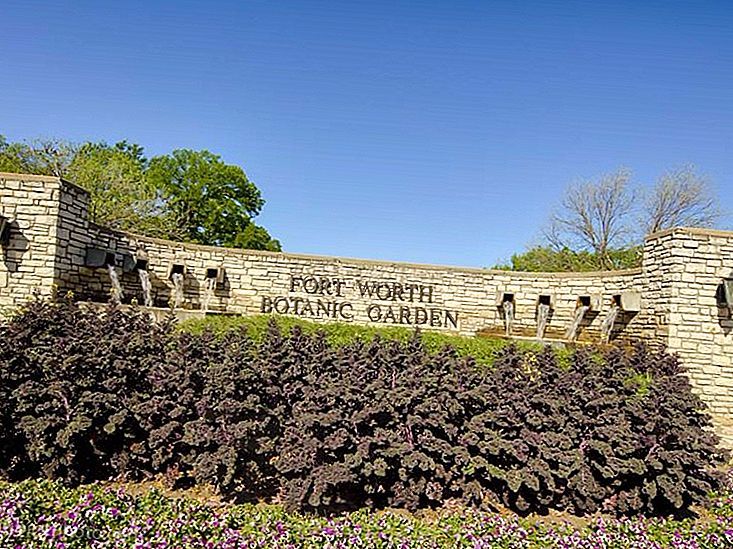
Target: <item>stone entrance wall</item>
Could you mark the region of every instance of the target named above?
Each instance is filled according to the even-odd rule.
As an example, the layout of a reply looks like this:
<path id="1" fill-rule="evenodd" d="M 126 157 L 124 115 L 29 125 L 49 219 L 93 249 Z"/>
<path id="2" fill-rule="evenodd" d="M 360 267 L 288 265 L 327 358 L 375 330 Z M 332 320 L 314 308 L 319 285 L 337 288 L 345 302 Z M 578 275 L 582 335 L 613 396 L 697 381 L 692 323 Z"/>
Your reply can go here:
<path id="1" fill-rule="evenodd" d="M 57 274 L 56 267 L 56 252 L 59 240 L 58 225 L 60 214 L 62 188 L 57 178 L 38 176 L 14 176 L 0 175 L 0 226 L 5 227 L 0 236 L 1 255 L 0 260 L 0 310 L 11 308 L 26 301 L 34 295 L 45 296 L 52 295 Z"/>
<path id="2" fill-rule="evenodd" d="M 733 277 L 733 232 L 676 229 L 652 235 L 646 240 L 642 268 L 625 271 L 589 273 L 524 273 L 230 249 L 169 242 L 113 231 L 88 222 L 88 193 L 75 185 L 52 177 L 0 174 L 0 214 L 9 226 L 0 261 L 0 310 L 8 311 L 23 304 L 34 293 L 44 296 L 71 291 L 84 300 L 107 301 L 110 295 L 109 273 L 99 258 L 113 258 L 127 301 L 143 299 L 136 266 L 147 268 L 152 284 L 152 296 L 157 307 L 168 307 L 173 293 L 171 271 L 183 271 L 183 309 L 201 310 L 209 277 L 215 278 L 215 289 L 209 300 L 208 311 L 231 314 L 275 313 L 301 316 L 312 321 L 414 326 L 469 335 L 479 332 L 503 334 L 505 330 L 501 301 L 513 298 L 515 315 L 513 337 L 532 337 L 536 334 L 538 302 L 550 302 L 552 310 L 545 336 L 562 340 L 581 299 L 591 307 L 579 330 L 579 340 L 599 341 L 601 324 L 615 301 L 623 305 L 611 339 L 630 342 L 641 339 L 679 354 L 689 371 L 694 387 L 710 407 L 721 427 L 733 413 L 733 322 L 720 285 Z"/>
<path id="3" fill-rule="evenodd" d="M 669 350 L 677 354 L 687 368 L 693 386 L 710 408 L 729 447 L 733 447 L 733 332 L 733 304 L 726 302 L 723 282 L 733 280 L 733 232 L 690 228 L 677 228 L 658 233 L 648 238 L 646 243 L 644 269 L 648 278 L 646 295 L 649 308 L 654 307 L 659 324 L 666 326 L 666 335 L 662 340 Z"/>

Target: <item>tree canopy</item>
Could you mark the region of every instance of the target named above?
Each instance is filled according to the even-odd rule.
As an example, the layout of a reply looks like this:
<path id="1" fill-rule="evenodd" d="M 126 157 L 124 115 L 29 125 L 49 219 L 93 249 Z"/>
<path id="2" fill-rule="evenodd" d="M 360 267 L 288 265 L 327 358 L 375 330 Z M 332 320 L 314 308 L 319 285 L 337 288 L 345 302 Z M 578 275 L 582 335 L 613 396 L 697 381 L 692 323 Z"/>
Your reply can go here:
<path id="1" fill-rule="evenodd" d="M 721 214 L 717 199 L 712 190 L 708 180 L 703 176 L 695 172 L 694 167 L 688 165 L 677 169 L 665 172 L 658 180 L 651 193 L 647 196 L 644 209 L 646 228 L 648 233 L 654 232 L 677 226 L 713 227 L 720 220 Z"/>
<path id="2" fill-rule="evenodd" d="M 0 171 L 52 175 L 65 178 L 85 188 L 91 194 L 90 219 L 99 224 L 144 235 L 205 244 L 275 251 L 281 251 L 281 244 L 253 221 L 264 205 L 259 189 L 249 180 L 241 167 L 227 164 L 217 155 L 206 150 L 198 151 L 182 149 L 147 160 L 142 146 L 124 140 L 113 145 L 102 142 L 87 142 L 79 144 L 57 139 L 38 140 L 31 142 L 9 142 L 0 135 Z"/>
<path id="3" fill-rule="evenodd" d="M 613 248 L 621 247 L 626 243 L 622 240 L 629 235 L 628 217 L 634 205 L 634 194 L 629 189 L 630 171 L 621 169 L 614 173 L 603 175 L 597 182 L 587 181 L 569 187 L 562 198 L 560 209 L 552 214 L 549 227 L 545 234 L 548 241 L 557 251 L 566 248 L 578 251 L 589 251 L 597 258 L 602 268 L 612 268 L 612 262 L 608 252 Z"/>
<path id="4" fill-rule="evenodd" d="M 505 270 L 533 272 L 586 272 L 610 269 L 626 269 L 638 266 L 641 258 L 641 247 L 637 246 L 615 249 L 616 248 L 607 249 L 603 262 L 597 253 L 586 250 L 576 251 L 566 247 L 558 249 L 548 246 L 534 246 L 525 252 L 512 255 L 509 263 L 495 266 L 496 269 Z"/>
<path id="5" fill-rule="evenodd" d="M 500 265 L 496 268 L 529 271 L 578 271 L 623 269 L 638 266 L 641 260 L 641 245 L 646 234 L 678 226 L 714 227 L 721 217 L 718 201 L 707 178 L 697 173 L 691 165 L 662 173 L 654 186 L 644 187 L 633 183 L 631 171 L 625 168 L 571 185 L 565 191 L 544 232 L 544 243 L 512 256 L 509 264 Z"/>
<path id="6" fill-rule="evenodd" d="M 64 177 L 78 149 L 78 145 L 65 140 L 55 139 L 38 139 L 28 143 L 22 142 L 8 142 L 4 136 L 0 135 L 0 171 L 46 175 Z"/>
<path id="7" fill-rule="evenodd" d="M 279 250 L 280 244 L 271 238 L 264 228 L 256 226 L 251 219 L 259 214 L 264 203 L 259 190 L 248 178 L 241 167 L 224 163 L 219 156 L 205 150 L 199 152 L 182 148 L 168 155 L 155 157 L 151 160 L 146 174 L 149 184 L 160 191 L 170 211 L 178 221 L 186 240 L 204 244 L 248 248 Z"/>

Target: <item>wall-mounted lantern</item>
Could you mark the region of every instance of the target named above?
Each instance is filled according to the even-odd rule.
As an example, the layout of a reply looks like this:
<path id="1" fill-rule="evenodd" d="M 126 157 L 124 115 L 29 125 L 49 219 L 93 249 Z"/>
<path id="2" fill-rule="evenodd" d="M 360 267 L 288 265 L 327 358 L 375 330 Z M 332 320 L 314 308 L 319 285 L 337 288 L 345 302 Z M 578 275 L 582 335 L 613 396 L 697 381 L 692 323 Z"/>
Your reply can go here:
<path id="1" fill-rule="evenodd" d="M 733 307 L 733 280 L 729 279 L 725 279 L 723 283 L 723 291 L 725 298 L 726 302 L 729 307 Z"/>
<path id="2" fill-rule="evenodd" d="M 8 245 L 10 237 L 10 222 L 4 216 L 0 216 L 0 246 L 4 247 Z"/>
<path id="3" fill-rule="evenodd" d="M 733 279 L 724 279 L 718 286 L 716 290 L 716 300 L 719 309 L 726 309 L 729 316 L 733 313 Z"/>

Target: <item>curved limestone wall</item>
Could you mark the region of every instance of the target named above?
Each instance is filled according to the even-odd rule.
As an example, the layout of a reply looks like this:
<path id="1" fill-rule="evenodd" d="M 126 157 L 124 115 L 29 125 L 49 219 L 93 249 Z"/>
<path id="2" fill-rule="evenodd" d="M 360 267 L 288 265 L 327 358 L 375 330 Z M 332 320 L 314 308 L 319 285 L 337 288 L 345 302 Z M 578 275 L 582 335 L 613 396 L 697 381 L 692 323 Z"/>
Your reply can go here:
<path id="1" fill-rule="evenodd" d="M 83 189 L 54 177 L 0 174 L 0 310 L 9 311 L 25 302 L 31 295 L 73 292 L 80 300 L 108 301 L 112 286 L 108 264 L 113 263 L 125 302 L 146 300 L 139 270 L 150 283 L 149 297 L 156 307 L 169 307 L 173 302 L 181 309 L 230 314 L 270 313 L 299 316 L 313 321 L 412 326 L 465 334 L 507 332 L 507 309 L 511 309 L 510 336 L 535 338 L 540 317 L 547 313 L 544 338 L 565 340 L 574 321 L 579 321 L 575 335 L 578 340 L 598 341 L 611 312 L 616 313 L 609 339 L 625 341 L 643 340 L 678 353 L 687 366 L 693 384 L 714 413 L 722 434 L 733 411 L 733 328 L 727 296 L 726 280 L 733 280 L 733 233 L 680 228 L 650 236 L 646 242 L 641 269 L 593 273 L 525 273 L 230 249 L 177 243 L 137 236 L 100 227 L 87 221 L 88 195 Z"/>

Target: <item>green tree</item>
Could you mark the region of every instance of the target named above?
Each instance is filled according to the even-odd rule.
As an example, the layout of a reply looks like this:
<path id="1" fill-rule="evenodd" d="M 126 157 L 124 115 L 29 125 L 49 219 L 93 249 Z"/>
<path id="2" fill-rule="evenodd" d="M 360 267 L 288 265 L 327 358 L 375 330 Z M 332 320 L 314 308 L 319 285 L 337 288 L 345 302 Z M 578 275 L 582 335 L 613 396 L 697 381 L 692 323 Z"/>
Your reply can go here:
<path id="1" fill-rule="evenodd" d="M 24 151 L 21 144 L 17 143 L 9 143 L 5 137 L 0 134 L 0 171 L 14 173 L 30 173 L 25 159 Z"/>
<path id="2" fill-rule="evenodd" d="M 105 143 L 84 143 L 77 151 L 65 175 L 70 180 L 81 186 L 90 192 L 90 219 L 99 224 L 118 229 L 156 237 L 177 239 L 181 236 L 175 216 L 169 212 L 157 189 L 150 185 L 145 176 L 147 162 L 143 155 L 143 147 L 123 141 L 111 146 Z"/>
<path id="3" fill-rule="evenodd" d="M 512 255 L 510 263 L 495 266 L 495 269 L 534 272 L 585 272 L 612 269 L 625 269 L 639 266 L 641 259 L 641 246 L 632 246 L 627 248 L 609 249 L 606 253 L 606 261 L 602 261 L 596 253 L 586 250 L 576 251 L 566 247 L 556 249 L 550 246 L 536 246 L 524 252 Z"/>
<path id="4" fill-rule="evenodd" d="M 0 136 L 0 171 L 46 175 L 65 177 L 68 169 L 78 149 L 77 145 L 66 140 L 56 139 L 38 139 L 30 143 L 15 142 L 9 143 L 4 136 Z"/>
<path id="5" fill-rule="evenodd" d="M 281 251 L 281 245 L 279 240 L 272 238 L 266 229 L 252 222 L 246 226 L 244 230 L 240 232 L 232 243 L 233 247 L 261 250 L 274 251 Z"/>
<path id="6" fill-rule="evenodd" d="M 36 140 L 31 142 L 9 142 L 0 134 L 0 171 L 59 176 L 76 183 L 90 192 L 90 219 L 99 224 L 144 235 L 206 244 L 275 251 L 281 251 L 280 243 L 252 221 L 264 204 L 259 191 L 240 167 L 225 164 L 220 157 L 207 151 L 178 150 L 169 155 L 156 157 L 151 162 L 145 158 L 143 146 L 124 140 L 112 145 L 102 142 L 77 144 L 57 139 Z"/>
<path id="7" fill-rule="evenodd" d="M 265 229 L 254 225 L 252 220 L 260 211 L 264 203 L 259 190 L 248 178 L 241 167 L 224 163 L 220 157 L 206 150 L 198 151 L 179 149 L 168 155 L 155 157 L 151 160 L 146 174 L 148 183 L 160 192 L 163 200 L 178 222 L 186 240 L 203 244 L 270 250 L 280 250 L 279 242 L 271 238 Z"/>

